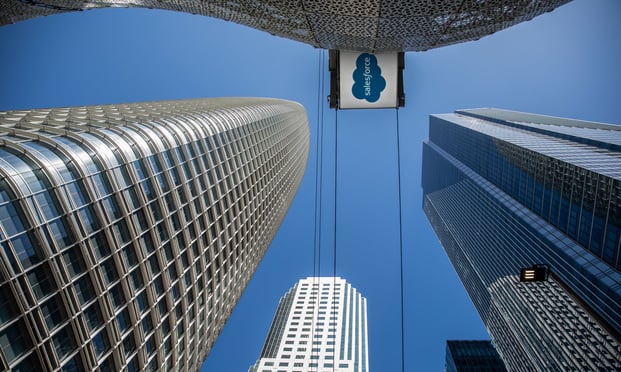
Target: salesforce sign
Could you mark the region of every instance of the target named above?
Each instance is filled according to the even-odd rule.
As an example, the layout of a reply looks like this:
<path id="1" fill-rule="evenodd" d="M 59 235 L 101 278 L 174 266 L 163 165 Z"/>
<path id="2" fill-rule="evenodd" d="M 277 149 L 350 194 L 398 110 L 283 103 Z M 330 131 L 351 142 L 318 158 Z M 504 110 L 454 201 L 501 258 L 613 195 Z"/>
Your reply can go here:
<path id="1" fill-rule="evenodd" d="M 361 52 L 339 51 L 339 95 L 338 106 L 342 109 L 367 108 L 392 108 L 401 106 L 399 98 L 399 81 L 401 73 L 399 66 L 399 58 L 398 53 L 388 53 L 376 54 Z"/>

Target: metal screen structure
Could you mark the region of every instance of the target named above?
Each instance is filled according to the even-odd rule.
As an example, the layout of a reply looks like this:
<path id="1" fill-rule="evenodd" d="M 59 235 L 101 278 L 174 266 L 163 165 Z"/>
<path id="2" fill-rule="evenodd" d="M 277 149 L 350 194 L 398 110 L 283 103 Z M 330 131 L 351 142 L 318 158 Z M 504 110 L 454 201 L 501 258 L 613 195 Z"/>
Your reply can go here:
<path id="1" fill-rule="evenodd" d="M 189 0 L 92 0 L 87 2 L 79 0 L 3 0 L 0 6 L 0 26 L 36 17 L 59 13 L 109 7 L 142 7 L 178 11 L 218 18 L 241 24 L 279 36 L 309 44 L 318 48 L 375 52 L 422 51 L 447 45 L 474 40 L 538 16 L 570 1 L 568 0 L 489 0 L 485 1 L 463 0 L 428 0 L 410 1 L 388 0 L 306 0 L 300 1 L 278 0 L 219 0 L 211 1 Z"/>

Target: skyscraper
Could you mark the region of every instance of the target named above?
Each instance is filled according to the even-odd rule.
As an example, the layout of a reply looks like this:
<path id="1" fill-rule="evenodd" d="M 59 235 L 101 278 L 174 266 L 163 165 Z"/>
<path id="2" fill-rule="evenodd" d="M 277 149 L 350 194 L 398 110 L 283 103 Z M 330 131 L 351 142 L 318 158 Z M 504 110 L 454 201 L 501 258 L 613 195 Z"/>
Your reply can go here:
<path id="1" fill-rule="evenodd" d="M 98 366 L 101 371 L 138 370 L 198 370 L 275 234 L 297 190 L 305 169 L 310 133 L 304 108 L 293 102 L 269 99 L 201 99 L 191 100 L 0 112 L 0 370 L 27 371 L 54 370 L 90 370 Z"/>
<path id="2" fill-rule="evenodd" d="M 4 0 L 0 6 L 0 26 L 40 16 L 105 7 L 133 7 L 154 8 L 185 12 L 218 18 L 241 24 L 279 36 L 306 43 L 319 48 L 378 52 L 419 51 L 477 39 L 550 11 L 570 0 L 535 0 L 531 1 L 497 0 L 480 1 L 432 0 L 419 1 L 369 0 L 362 2 L 354 0 L 293 1 L 241 0 L 230 1 L 164 0 Z"/>
<path id="3" fill-rule="evenodd" d="M 460 110 L 453 114 L 431 115 L 428 139 L 423 146 L 423 208 L 484 323 L 499 353 L 510 370 L 619 370 L 621 366 L 620 334 L 621 330 L 621 126 L 596 123 L 493 109 Z M 550 273 L 548 281 L 519 283 L 519 270 L 536 264 L 548 265 Z"/>
<path id="4" fill-rule="evenodd" d="M 448 340 L 446 347 L 445 372 L 506 372 L 504 364 L 491 342 L 487 340 Z"/>
<path id="5" fill-rule="evenodd" d="M 284 371 L 290 372 L 299 371 L 317 372 L 322 371 L 363 372 L 368 371 L 368 356 L 366 299 L 341 277 L 311 277 L 301 280 L 282 297 L 279 304 L 259 359 L 254 366 L 250 367 L 249 372 Z"/>

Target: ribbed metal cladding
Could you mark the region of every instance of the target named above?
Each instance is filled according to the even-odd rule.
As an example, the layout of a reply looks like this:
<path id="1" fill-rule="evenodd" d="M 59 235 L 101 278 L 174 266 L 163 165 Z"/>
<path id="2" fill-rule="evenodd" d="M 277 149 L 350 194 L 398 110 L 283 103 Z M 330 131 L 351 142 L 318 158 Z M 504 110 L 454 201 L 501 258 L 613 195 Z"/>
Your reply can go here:
<path id="1" fill-rule="evenodd" d="M 305 110 L 298 103 L 271 99 L 204 99 L 0 112 L 0 370 L 90 370 L 97 367 L 102 371 L 173 370 L 198 370 L 279 227 L 301 181 L 305 169 L 309 144 L 309 130 Z"/>
<path id="2" fill-rule="evenodd" d="M 619 234 L 619 209 L 621 198 L 621 170 L 616 145 L 621 139 L 621 130 L 616 126 L 491 109 L 461 110 L 455 114 L 433 115 L 430 119 L 429 140 L 423 144 L 423 208 L 440 241 L 481 317 L 498 351 L 510 371 L 551 370 L 619 370 L 621 366 L 621 345 L 618 340 L 621 311 L 621 276 L 618 259 L 621 241 Z M 534 264 L 548 264 L 552 274 L 547 282 L 520 283 L 518 277 L 520 269 Z"/>
<path id="3" fill-rule="evenodd" d="M 153 8 L 179 11 L 219 18 L 248 26 L 276 35 L 326 49 L 353 50 L 380 52 L 397 51 L 419 51 L 477 39 L 550 11 L 570 0 L 491 0 L 483 1 L 461 0 L 428 0 L 410 1 L 388 0 L 306 0 L 300 1 L 278 0 L 220 0 L 210 1 L 188 0 L 92 0 L 87 2 L 79 0 L 3 0 L 0 6 L 0 25 L 12 23 L 44 15 L 106 7 L 134 7 Z"/>

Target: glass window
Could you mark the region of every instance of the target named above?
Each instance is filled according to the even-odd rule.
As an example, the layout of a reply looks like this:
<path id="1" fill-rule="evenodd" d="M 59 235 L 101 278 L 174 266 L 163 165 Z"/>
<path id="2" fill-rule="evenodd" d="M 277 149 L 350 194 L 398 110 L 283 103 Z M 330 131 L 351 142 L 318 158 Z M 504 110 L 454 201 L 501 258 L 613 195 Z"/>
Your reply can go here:
<path id="1" fill-rule="evenodd" d="M 91 341 L 96 354 L 100 356 L 106 352 L 110 349 L 110 344 L 107 332 L 105 328 L 98 333 L 92 337 Z"/>
<path id="2" fill-rule="evenodd" d="M 146 257 L 149 254 L 154 252 L 156 247 L 150 234 L 146 233 L 141 236 L 139 240 L 139 243 L 145 253 Z"/>
<path id="3" fill-rule="evenodd" d="M 43 255 L 39 244 L 33 244 L 37 240 L 32 238 L 31 232 L 27 232 L 16 236 L 11 239 L 11 243 L 13 247 L 15 254 L 25 269 L 39 262 L 43 259 Z"/>
<path id="4" fill-rule="evenodd" d="M 32 348 L 32 344 L 27 332 L 23 331 L 26 329 L 24 320 L 21 319 L 6 329 L 0 332 L 0 346 L 9 363 Z"/>
<path id="5" fill-rule="evenodd" d="M 71 330 L 71 326 L 67 325 L 59 330 L 56 334 L 51 337 L 52 341 L 59 359 L 63 359 L 66 355 L 72 352 L 76 347 L 75 339 Z"/>
<path id="6" fill-rule="evenodd" d="M 146 291 L 142 291 L 136 298 L 136 299 L 138 306 L 140 312 L 144 312 L 148 307 L 148 302 L 146 294 Z"/>
<path id="7" fill-rule="evenodd" d="M 95 297 L 95 292 L 92 286 L 89 275 L 87 274 L 75 281 L 73 285 L 76 292 L 77 296 L 83 306 L 84 305 Z"/>
<path id="8" fill-rule="evenodd" d="M 142 320 L 142 325 L 143 331 L 145 335 L 150 333 L 153 329 L 153 324 L 151 320 L 151 313 L 149 312 Z"/>
<path id="9" fill-rule="evenodd" d="M 143 180 L 140 184 L 144 192 L 147 199 L 148 200 L 150 200 L 156 198 L 156 196 L 153 185 L 150 179 Z"/>
<path id="10" fill-rule="evenodd" d="M 128 313 L 127 308 L 125 308 L 118 314 L 117 314 L 116 319 L 121 335 L 131 328 L 131 320 Z"/>
<path id="11" fill-rule="evenodd" d="M 162 192 L 166 193 L 166 192 L 170 191 L 170 186 L 168 181 L 164 173 L 161 173 L 156 176 L 157 181 L 162 191 Z"/>
<path id="12" fill-rule="evenodd" d="M 114 357 L 115 356 L 111 355 L 110 356 L 100 363 L 99 366 L 100 372 L 114 372 L 118 370 L 115 366 L 114 361 Z"/>
<path id="13" fill-rule="evenodd" d="M 140 210 L 137 210 L 133 217 L 136 225 L 139 229 L 139 230 L 144 231 L 148 230 L 150 226 L 149 225 L 148 223 L 145 215 L 143 209 L 138 209 Z"/>
<path id="14" fill-rule="evenodd" d="M 146 344 L 146 351 L 148 356 L 149 356 L 155 352 L 157 347 L 154 339 L 155 338 L 153 335 L 147 339 Z"/>
<path id="15" fill-rule="evenodd" d="M 123 345 L 125 352 L 126 355 L 130 355 L 136 348 L 136 346 L 134 338 L 132 333 L 131 332 L 128 336 L 123 339 Z"/>
<path id="16" fill-rule="evenodd" d="M 4 283 L 0 288 L 0 325 L 1 325 L 13 319 L 19 315 L 19 310 L 14 300 L 14 296 L 8 283 Z"/>
<path id="17" fill-rule="evenodd" d="M 32 291 L 35 295 L 37 299 L 41 299 L 49 295 L 57 289 L 56 283 L 51 275 L 51 273 L 47 263 L 44 263 L 27 273 L 27 275 Z"/>
<path id="18" fill-rule="evenodd" d="M 72 235 L 68 230 L 66 221 L 65 217 L 61 217 L 48 223 L 49 228 L 52 234 L 52 238 L 57 247 L 61 250 L 65 247 L 70 245 L 75 241 Z"/>
<path id="19" fill-rule="evenodd" d="M 163 242 L 167 241 L 169 237 L 166 226 L 165 227 L 165 222 L 160 222 L 156 227 L 160 241 Z"/>
<path id="20" fill-rule="evenodd" d="M 123 249 L 123 251 L 125 258 L 127 267 L 130 268 L 138 264 L 138 259 L 134 248 L 132 244 L 129 245 Z"/>
<path id="21" fill-rule="evenodd" d="M 43 370 L 43 366 L 41 365 L 36 353 L 33 353 L 28 356 L 22 361 L 11 369 L 12 372 L 27 372 L 38 371 Z"/>
<path id="22" fill-rule="evenodd" d="M 81 355 L 77 354 L 66 363 L 62 366 L 61 371 L 64 372 L 78 372 L 83 370 L 80 356 Z"/>
<path id="23" fill-rule="evenodd" d="M 171 333 L 171 330 L 168 318 L 163 318 L 162 322 L 161 323 L 162 333 L 163 337 Z"/>
<path id="24" fill-rule="evenodd" d="M 45 219 L 48 220 L 52 219 L 58 216 L 59 214 L 55 201 L 49 191 L 44 191 L 39 193 L 35 194 L 35 197 L 38 203 L 40 209 Z"/>
<path id="25" fill-rule="evenodd" d="M 110 248 L 106 241 L 105 234 L 101 232 L 91 237 L 90 242 L 99 259 L 105 257 L 110 254 Z"/>
<path id="26" fill-rule="evenodd" d="M 126 166 L 118 166 L 120 167 L 112 169 L 113 175 L 118 184 L 120 188 L 124 188 L 131 185 L 133 183 Z"/>
<path id="27" fill-rule="evenodd" d="M 113 224 L 115 232 L 115 236 L 119 238 L 122 243 L 125 243 L 132 239 L 131 238 L 126 222 L 123 220 L 121 220 L 114 225 Z"/>
<path id="28" fill-rule="evenodd" d="M 143 287 L 144 283 L 142 274 L 141 273 L 140 268 L 138 268 L 131 272 L 130 276 L 133 289 L 136 291 Z"/>
<path id="29" fill-rule="evenodd" d="M 82 206 L 87 204 L 86 192 L 83 189 L 81 185 L 77 182 L 71 182 L 66 185 L 67 193 L 73 201 L 76 208 L 82 207 Z"/>
<path id="30" fill-rule="evenodd" d="M 81 253 L 79 247 L 75 246 L 63 253 L 63 257 L 65 264 L 65 266 L 72 277 L 78 276 L 80 274 L 84 271 L 85 267 L 84 261 Z"/>
<path id="31" fill-rule="evenodd" d="M 94 304 L 90 306 L 84 311 L 84 315 L 87 325 L 91 331 L 96 329 L 100 327 L 103 323 L 103 317 L 98 303 L 94 303 Z"/>
<path id="32" fill-rule="evenodd" d="M 132 186 L 127 188 L 124 192 L 126 198 L 125 198 L 129 206 L 130 211 L 132 211 L 139 208 L 141 204 L 138 199 L 135 188 L 136 187 Z"/>
<path id="33" fill-rule="evenodd" d="M 115 220 L 121 217 L 122 216 L 122 212 L 118 204 L 114 195 L 110 195 L 112 196 L 107 197 L 102 200 L 103 204 L 103 209 L 107 212 L 111 219 L 111 220 Z"/>
<path id="34" fill-rule="evenodd" d="M 20 232 L 24 231 L 24 224 L 22 221 L 25 219 L 19 216 L 16 207 L 18 207 L 15 202 L 11 202 L 0 205 L 0 222 L 4 228 L 7 237 L 12 236 Z M 3 199 L 8 200 L 8 196 L 6 192 L 2 192 L 3 196 Z"/>
<path id="35" fill-rule="evenodd" d="M 148 261 L 149 265 L 148 266 L 152 277 L 160 273 L 159 264 L 158 265 L 157 255 L 153 255 L 149 257 Z"/>
<path id="36" fill-rule="evenodd" d="M 93 183 L 99 191 L 100 196 L 105 196 L 110 194 L 112 193 L 110 185 L 107 179 L 104 175 L 103 173 L 97 173 L 92 176 L 92 179 Z"/>
<path id="37" fill-rule="evenodd" d="M 67 319 L 66 315 L 65 310 L 60 299 L 60 295 L 56 295 L 51 298 L 41 306 L 41 312 L 46 323 L 49 331 L 51 331 L 60 325 L 64 323 Z"/>
<path id="38" fill-rule="evenodd" d="M 103 276 L 104 278 L 107 282 L 107 284 L 110 284 L 114 282 L 118 279 L 118 272 L 113 258 L 112 257 L 102 263 L 101 266 L 104 275 Z"/>

